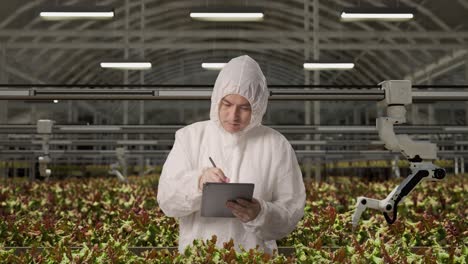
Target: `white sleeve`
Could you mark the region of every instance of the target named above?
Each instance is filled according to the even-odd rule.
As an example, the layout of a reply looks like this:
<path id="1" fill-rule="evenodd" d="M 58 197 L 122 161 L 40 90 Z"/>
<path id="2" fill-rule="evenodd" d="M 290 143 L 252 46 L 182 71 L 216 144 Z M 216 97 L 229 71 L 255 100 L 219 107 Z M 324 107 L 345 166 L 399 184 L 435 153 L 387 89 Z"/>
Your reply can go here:
<path id="1" fill-rule="evenodd" d="M 261 239 L 266 241 L 273 240 L 278 240 L 288 235 L 295 229 L 297 224 L 303 216 L 306 197 L 302 174 L 292 147 L 288 144 L 288 149 L 280 161 L 282 165 L 278 170 L 281 173 L 275 178 L 277 181 L 273 186 L 273 197 L 272 201 L 259 200 L 261 206 L 261 210 L 258 216 L 253 220 L 244 224 L 246 230 L 255 234 Z"/>
<path id="2" fill-rule="evenodd" d="M 180 217 L 185 216 L 200 210 L 202 193 L 198 187 L 198 179 L 202 172 L 202 168 L 194 168 L 187 150 L 191 144 L 189 140 L 180 130 L 176 132 L 174 145 L 167 158 L 163 166 L 162 172 L 159 180 L 157 198 L 160 207 L 165 214 L 170 217 Z"/>

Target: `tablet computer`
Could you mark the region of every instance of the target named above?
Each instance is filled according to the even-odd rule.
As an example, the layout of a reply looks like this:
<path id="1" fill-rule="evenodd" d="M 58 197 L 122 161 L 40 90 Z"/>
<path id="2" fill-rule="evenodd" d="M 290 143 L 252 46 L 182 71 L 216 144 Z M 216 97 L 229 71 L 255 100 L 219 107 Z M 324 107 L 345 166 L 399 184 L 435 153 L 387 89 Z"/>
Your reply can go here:
<path id="1" fill-rule="evenodd" d="M 254 188 L 254 183 L 221 183 L 209 182 L 204 184 L 202 194 L 201 216 L 206 217 L 235 217 L 232 213 L 230 209 L 226 207 L 226 202 L 231 200 L 235 200 L 240 198 L 251 201 L 252 199 Z"/>

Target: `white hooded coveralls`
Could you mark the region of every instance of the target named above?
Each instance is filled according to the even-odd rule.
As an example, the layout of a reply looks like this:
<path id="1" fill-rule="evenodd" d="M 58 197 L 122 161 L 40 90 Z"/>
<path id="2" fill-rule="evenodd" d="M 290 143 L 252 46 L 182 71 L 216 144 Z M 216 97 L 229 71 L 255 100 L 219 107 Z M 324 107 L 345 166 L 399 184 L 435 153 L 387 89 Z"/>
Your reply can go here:
<path id="1" fill-rule="evenodd" d="M 160 207 L 167 216 L 179 218 L 180 231 L 179 236 L 179 252 L 183 252 L 187 245 L 191 245 L 194 239 L 211 239 L 212 235 L 217 235 L 217 246 L 222 247 L 223 243 L 233 239 L 237 250 L 241 244 L 246 250 L 258 246 L 268 254 L 277 248 L 275 240 L 281 239 L 293 231 L 302 217 L 305 203 L 305 190 L 301 172 L 293 149 L 285 137 L 278 132 L 260 124 L 266 110 L 269 94 L 264 76 L 258 64 L 248 56 L 244 55 L 233 59 L 222 69 L 216 81 L 211 99 L 210 120 L 192 124 L 181 129 L 176 132 L 174 145 L 163 167 L 159 183 L 157 199 Z M 222 169 L 232 183 L 255 183 L 254 196 L 260 202 L 261 210 L 256 219 L 244 224 L 236 218 L 221 218 L 201 217 L 200 213 L 202 192 L 198 189 L 198 182 L 204 168 L 212 167 L 208 157 L 212 157 L 218 168 Z M 251 105 L 252 113 L 250 124 L 244 130 L 232 134 L 225 131 L 217 116 L 221 99 L 228 94 L 237 94 L 246 98 Z"/>

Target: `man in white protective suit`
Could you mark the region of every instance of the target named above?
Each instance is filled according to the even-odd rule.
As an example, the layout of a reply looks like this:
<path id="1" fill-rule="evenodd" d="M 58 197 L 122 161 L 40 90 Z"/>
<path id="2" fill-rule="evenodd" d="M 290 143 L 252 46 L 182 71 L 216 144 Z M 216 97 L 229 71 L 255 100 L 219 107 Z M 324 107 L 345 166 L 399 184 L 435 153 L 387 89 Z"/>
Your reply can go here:
<path id="1" fill-rule="evenodd" d="M 244 55 L 233 59 L 226 64 L 217 77 L 211 99 L 210 120 L 194 123 L 181 129 L 176 132 L 174 145 L 163 167 L 159 183 L 157 199 L 160 207 L 167 216 L 179 218 L 180 231 L 179 240 L 179 252 L 183 252 L 186 247 L 192 244 L 194 239 L 211 239 L 213 235 L 217 235 L 217 246 L 222 247 L 223 243 L 233 239 L 236 249 L 239 250 L 239 245 L 246 249 L 254 248 L 258 245 L 266 253 L 271 253 L 277 248 L 276 241 L 286 236 L 293 231 L 302 217 L 305 204 L 305 190 L 302 175 L 293 149 L 285 137 L 278 132 L 261 124 L 267 105 L 269 94 L 265 78 L 257 62 L 248 56 Z M 232 218 L 200 217 L 202 190 L 204 182 L 255 183 L 253 201 L 237 199 L 236 203 L 229 201 L 226 205 L 236 217 Z M 209 156 L 216 162 L 216 168 L 210 163 Z"/>

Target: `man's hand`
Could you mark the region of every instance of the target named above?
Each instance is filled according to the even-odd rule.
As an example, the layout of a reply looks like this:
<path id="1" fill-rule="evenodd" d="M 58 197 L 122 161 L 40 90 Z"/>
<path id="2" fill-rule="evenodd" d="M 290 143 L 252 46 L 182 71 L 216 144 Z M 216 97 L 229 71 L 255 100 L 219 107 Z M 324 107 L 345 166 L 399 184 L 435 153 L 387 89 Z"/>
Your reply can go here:
<path id="1" fill-rule="evenodd" d="M 253 220 L 257 217 L 261 210 L 261 208 L 260 204 L 257 199 L 252 199 L 252 202 L 242 199 L 236 199 L 236 202 L 227 201 L 226 205 L 232 212 L 234 216 L 240 220 L 240 221 L 245 223 Z"/>
<path id="2" fill-rule="evenodd" d="M 199 178 L 199 189 L 202 190 L 203 188 L 203 184 L 206 182 L 221 182 L 221 183 L 225 182 L 229 182 L 229 178 L 226 177 L 221 169 L 217 168 L 207 168 L 205 169 L 204 169 L 202 174 Z"/>

